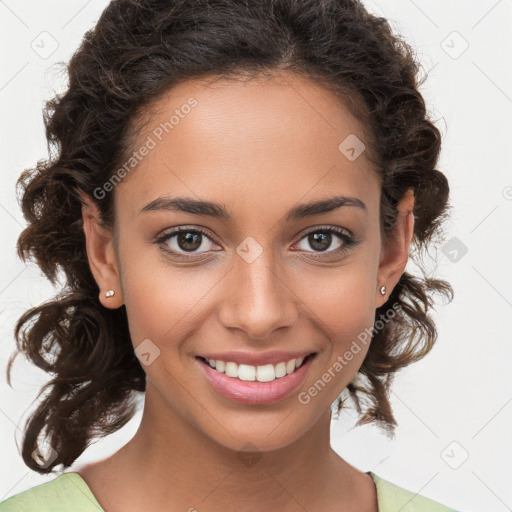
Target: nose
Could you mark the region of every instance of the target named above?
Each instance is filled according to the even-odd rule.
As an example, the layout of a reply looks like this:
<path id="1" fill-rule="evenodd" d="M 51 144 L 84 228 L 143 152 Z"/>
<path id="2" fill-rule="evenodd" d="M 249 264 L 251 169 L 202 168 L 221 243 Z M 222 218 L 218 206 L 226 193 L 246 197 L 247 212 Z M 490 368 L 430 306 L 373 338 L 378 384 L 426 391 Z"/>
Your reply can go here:
<path id="1" fill-rule="evenodd" d="M 265 252 L 253 262 L 248 262 L 240 257 L 235 258 L 234 267 L 225 278 L 224 298 L 220 301 L 219 320 L 226 329 L 237 329 L 243 331 L 247 338 L 261 341 L 269 338 L 275 330 L 292 326 L 298 318 L 297 301 L 300 300 L 293 291 L 293 287 L 286 277 L 285 272 L 281 271 L 269 259 L 264 257 Z"/>

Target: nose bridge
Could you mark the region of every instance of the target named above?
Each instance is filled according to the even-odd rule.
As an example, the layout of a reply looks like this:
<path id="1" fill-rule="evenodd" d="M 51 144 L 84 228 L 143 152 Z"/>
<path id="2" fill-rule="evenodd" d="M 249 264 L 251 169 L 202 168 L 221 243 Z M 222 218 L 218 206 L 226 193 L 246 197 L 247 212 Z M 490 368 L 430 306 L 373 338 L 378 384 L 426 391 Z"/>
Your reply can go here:
<path id="1" fill-rule="evenodd" d="M 234 259 L 234 267 L 229 274 L 229 286 L 228 298 L 221 303 L 220 320 L 226 328 L 238 328 L 244 330 L 251 338 L 262 339 L 270 335 L 276 329 L 293 324 L 297 315 L 290 286 L 286 283 L 284 274 L 279 272 L 280 265 L 275 259 L 273 249 L 262 247 L 253 237 L 247 237 L 236 249 L 237 254 Z"/>

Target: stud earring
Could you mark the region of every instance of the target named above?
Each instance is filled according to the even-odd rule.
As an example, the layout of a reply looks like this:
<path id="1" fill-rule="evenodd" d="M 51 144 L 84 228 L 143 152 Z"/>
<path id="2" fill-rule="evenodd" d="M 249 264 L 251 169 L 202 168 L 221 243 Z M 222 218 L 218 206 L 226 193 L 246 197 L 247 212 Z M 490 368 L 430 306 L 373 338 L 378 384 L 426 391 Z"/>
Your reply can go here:
<path id="1" fill-rule="evenodd" d="M 381 294 L 384 295 L 386 294 L 386 286 L 382 285 L 384 286 L 381 286 L 380 291 Z"/>
<path id="2" fill-rule="evenodd" d="M 105 293 L 105 297 L 110 298 L 108 297 L 112 297 L 115 293 L 116 292 L 112 289 L 110 290 L 109 290 Z"/>

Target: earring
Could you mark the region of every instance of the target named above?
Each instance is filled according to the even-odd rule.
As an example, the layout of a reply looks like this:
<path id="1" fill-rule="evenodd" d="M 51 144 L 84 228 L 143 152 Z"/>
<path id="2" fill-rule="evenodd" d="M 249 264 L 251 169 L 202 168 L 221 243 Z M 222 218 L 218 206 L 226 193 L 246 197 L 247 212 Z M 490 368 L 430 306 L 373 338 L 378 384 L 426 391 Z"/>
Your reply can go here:
<path id="1" fill-rule="evenodd" d="M 109 290 L 105 293 L 105 297 L 110 298 L 108 297 L 112 297 L 115 293 L 116 292 L 112 289 L 110 290 Z"/>
<path id="2" fill-rule="evenodd" d="M 382 285 L 384 286 L 381 286 L 380 291 L 381 294 L 384 295 L 386 294 L 386 286 Z"/>

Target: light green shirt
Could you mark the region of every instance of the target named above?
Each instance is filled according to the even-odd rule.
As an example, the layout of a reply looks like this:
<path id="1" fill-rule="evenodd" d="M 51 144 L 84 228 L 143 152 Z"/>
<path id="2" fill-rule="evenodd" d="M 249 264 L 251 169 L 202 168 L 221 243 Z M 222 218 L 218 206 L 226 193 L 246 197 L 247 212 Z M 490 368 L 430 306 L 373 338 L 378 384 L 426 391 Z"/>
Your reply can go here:
<path id="1" fill-rule="evenodd" d="M 74 472 L 65 473 L 50 481 L 39 485 L 15 495 L 0 503 L 0 512 L 105 512 L 101 507 L 88 486 L 78 473 Z M 458 512 L 430 499 L 407 490 L 385 480 L 370 471 L 368 473 L 376 484 L 379 512 Z"/>

